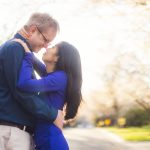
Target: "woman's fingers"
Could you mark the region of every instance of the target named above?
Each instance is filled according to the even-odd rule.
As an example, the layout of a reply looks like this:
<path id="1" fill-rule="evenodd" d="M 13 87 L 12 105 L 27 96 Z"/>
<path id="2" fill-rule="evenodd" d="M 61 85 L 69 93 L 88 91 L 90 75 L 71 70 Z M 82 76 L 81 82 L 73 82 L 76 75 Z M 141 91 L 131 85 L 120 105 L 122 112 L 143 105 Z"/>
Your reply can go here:
<path id="1" fill-rule="evenodd" d="M 13 41 L 15 41 L 21 44 L 24 48 L 26 52 L 30 52 L 30 50 L 25 42 L 20 39 L 13 39 Z"/>
<path id="2" fill-rule="evenodd" d="M 19 42 L 21 44 L 25 43 L 20 39 L 13 39 L 13 41 Z"/>

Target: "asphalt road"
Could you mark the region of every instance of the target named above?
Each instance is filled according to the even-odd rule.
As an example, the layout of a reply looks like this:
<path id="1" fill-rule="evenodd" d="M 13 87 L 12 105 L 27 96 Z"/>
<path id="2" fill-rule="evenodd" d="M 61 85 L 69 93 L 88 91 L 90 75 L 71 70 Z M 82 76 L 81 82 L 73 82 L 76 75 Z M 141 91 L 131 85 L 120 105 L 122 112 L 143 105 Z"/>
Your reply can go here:
<path id="1" fill-rule="evenodd" d="M 123 140 L 118 136 L 103 129 L 95 128 L 68 128 L 64 130 L 65 137 L 66 137 L 70 147 L 70 150 L 150 150 L 150 142 L 127 142 Z"/>

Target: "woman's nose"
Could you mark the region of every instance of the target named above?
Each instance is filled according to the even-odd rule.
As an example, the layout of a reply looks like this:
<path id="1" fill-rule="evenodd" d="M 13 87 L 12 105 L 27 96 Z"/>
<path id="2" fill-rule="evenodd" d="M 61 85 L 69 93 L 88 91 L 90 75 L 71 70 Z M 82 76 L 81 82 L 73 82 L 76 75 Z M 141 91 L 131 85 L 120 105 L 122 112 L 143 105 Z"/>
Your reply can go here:
<path id="1" fill-rule="evenodd" d="M 43 46 L 44 48 L 48 48 L 48 44 L 44 43 Z"/>

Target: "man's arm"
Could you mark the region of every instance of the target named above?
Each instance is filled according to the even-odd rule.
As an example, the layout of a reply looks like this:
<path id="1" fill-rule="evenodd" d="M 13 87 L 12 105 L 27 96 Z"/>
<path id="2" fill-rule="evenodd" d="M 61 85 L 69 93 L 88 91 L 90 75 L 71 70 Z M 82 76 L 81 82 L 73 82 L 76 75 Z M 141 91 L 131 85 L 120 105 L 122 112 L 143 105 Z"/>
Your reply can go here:
<path id="1" fill-rule="evenodd" d="M 46 120 L 52 122 L 56 119 L 58 112 L 58 111 L 44 103 L 43 100 L 36 96 L 28 93 L 23 92 L 18 89 L 17 88 L 17 82 L 19 74 L 19 72 L 22 60 L 24 54 L 24 50 L 22 46 L 19 44 L 15 42 L 11 42 L 6 48 L 5 52 L 4 69 L 5 74 L 8 86 L 12 95 L 15 100 L 31 114 L 38 119 Z"/>

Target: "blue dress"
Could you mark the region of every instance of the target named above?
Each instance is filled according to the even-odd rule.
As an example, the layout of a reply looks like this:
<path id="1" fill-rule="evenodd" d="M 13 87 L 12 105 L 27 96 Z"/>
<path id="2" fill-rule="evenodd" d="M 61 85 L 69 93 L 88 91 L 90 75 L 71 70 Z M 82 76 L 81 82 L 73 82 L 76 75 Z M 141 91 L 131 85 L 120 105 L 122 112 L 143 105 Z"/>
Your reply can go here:
<path id="1" fill-rule="evenodd" d="M 43 100 L 47 105 L 51 105 L 57 109 L 62 110 L 64 105 L 65 95 L 67 83 L 67 76 L 65 72 L 63 71 L 57 71 L 50 73 L 47 74 L 46 71 L 45 65 L 38 61 L 32 53 L 25 53 L 25 57 L 24 57 L 20 72 L 19 80 L 18 82 L 18 86 L 21 90 L 32 93 L 37 92 L 41 93 L 38 95 L 43 98 Z M 42 120 L 41 120 L 37 122 L 35 129 L 34 135 L 34 139 L 36 147 L 36 150 L 69 150 L 69 148 L 66 140 L 61 130 L 56 126 L 52 123 L 47 122 Z M 33 68 L 33 64 L 34 64 L 38 72 L 42 77 L 41 79 L 32 79 Z"/>

